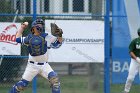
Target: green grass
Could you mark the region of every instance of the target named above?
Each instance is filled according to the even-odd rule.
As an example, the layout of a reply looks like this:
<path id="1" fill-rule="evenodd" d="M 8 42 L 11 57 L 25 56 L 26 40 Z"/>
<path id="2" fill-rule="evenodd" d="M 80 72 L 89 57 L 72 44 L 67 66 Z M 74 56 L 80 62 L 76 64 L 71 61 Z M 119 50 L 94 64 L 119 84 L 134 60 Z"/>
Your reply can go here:
<path id="1" fill-rule="evenodd" d="M 124 89 L 124 84 L 112 84 L 110 88 L 111 92 L 109 93 L 121 93 Z M 139 93 L 139 89 L 140 85 L 136 84 L 135 85 L 133 84 L 131 88 L 130 93 Z"/>
<path id="2" fill-rule="evenodd" d="M 93 91 L 89 91 L 88 88 L 88 77 L 86 76 L 60 76 L 61 85 L 61 89 L 62 93 L 95 93 Z M 51 93 L 49 85 L 49 82 L 47 80 L 40 78 L 38 79 L 39 83 L 38 81 L 37 93 L 45 93 L 43 92 L 47 93 Z"/>
<path id="3" fill-rule="evenodd" d="M 61 89 L 62 93 L 103 93 L 103 79 L 101 80 L 100 81 L 99 87 L 97 87 L 98 89 L 93 90 L 89 90 L 88 87 L 88 76 L 80 76 L 76 75 L 78 76 L 74 75 L 76 76 L 72 75 L 74 76 L 60 76 L 61 85 Z M 41 77 L 38 77 L 37 80 L 38 80 L 37 83 L 37 93 L 51 93 L 51 91 L 48 80 L 45 79 Z M 110 84 L 110 90 L 111 92 L 109 93 L 121 93 L 122 89 L 123 91 L 124 84 L 120 84 L 116 85 L 112 84 L 111 86 Z M 0 86 L 0 93 L 8 93 L 9 90 L 12 85 L 7 84 L 9 85 L 7 86 L 11 86 L 9 87 L 5 87 L 8 85 L 6 84 L 2 85 L 1 83 Z M 131 89 L 130 93 L 139 93 L 139 85 L 133 85 Z M 33 83 L 30 83 L 28 88 L 24 91 L 21 93 L 32 93 L 32 88 L 31 84 Z"/>

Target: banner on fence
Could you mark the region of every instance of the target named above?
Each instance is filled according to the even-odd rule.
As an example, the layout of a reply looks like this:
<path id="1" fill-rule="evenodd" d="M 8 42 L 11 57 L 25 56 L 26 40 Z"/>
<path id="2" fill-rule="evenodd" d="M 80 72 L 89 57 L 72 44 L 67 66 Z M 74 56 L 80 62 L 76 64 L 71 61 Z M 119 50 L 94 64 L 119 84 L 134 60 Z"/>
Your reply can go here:
<path id="1" fill-rule="evenodd" d="M 20 46 L 20 44 L 18 44 L 15 42 L 16 38 L 17 29 L 19 28 L 21 24 L 19 23 L 10 23 L 6 22 L 8 23 L 4 22 L 0 22 L 0 55 L 20 55 L 21 51 Z"/>
<path id="2" fill-rule="evenodd" d="M 45 23 L 46 27 L 49 27 L 50 30 L 50 23 L 54 23 L 55 22 L 59 27 L 63 29 L 64 35 L 63 33 L 64 41 L 64 42 L 62 46 L 58 49 L 53 49 L 49 50 L 49 61 L 52 62 L 104 62 L 104 22 L 102 21 L 90 21 L 84 20 L 86 21 L 80 20 L 46 20 Z"/>
<path id="3" fill-rule="evenodd" d="M 137 32 L 138 27 L 139 29 L 140 23 L 140 4 L 139 0 L 113 0 L 113 15 L 117 15 L 119 17 L 113 17 L 113 22 L 112 24 L 113 28 L 112 49 L 112 58 L 113 62 L 112 69 L 113 67 L 112 74 L 112 83 L 125 83 L 128 75 L 128 71 L 130 62 L 130 57 L 128 48 L 131 41 L 133 39 L 137 37 L 138 37 Z M 140 82 L 138 82 L 138 77 L 136 77 L 134 82 L 137 83 L 140 83 Z M 123 17 L 126 16 L 128 17 Z"/>

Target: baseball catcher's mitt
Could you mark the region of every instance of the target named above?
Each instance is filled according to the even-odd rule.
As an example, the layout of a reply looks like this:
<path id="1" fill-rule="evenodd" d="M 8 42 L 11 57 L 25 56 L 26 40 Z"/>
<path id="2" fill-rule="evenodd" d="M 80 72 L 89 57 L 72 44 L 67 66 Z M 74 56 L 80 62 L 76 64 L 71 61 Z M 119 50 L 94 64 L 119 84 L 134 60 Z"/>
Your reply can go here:
<path id="1" fill-rule="evenodd" d="M 51 25 L 51 34 L 54 36 L 58 37 L 62 37 L 63 32 L 61 28 L 60 28 L 54 23 L 49 24 Z"/>

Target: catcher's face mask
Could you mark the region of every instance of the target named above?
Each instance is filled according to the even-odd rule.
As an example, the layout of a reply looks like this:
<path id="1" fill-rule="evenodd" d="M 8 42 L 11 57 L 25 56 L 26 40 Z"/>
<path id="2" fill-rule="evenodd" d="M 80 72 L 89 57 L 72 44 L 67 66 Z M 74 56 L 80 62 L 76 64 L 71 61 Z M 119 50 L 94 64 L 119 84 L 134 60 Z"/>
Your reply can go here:
<path id="1" fill-rule="evenodd" d="M 31 30 L 32 34 L 40 34 L 42 32 L 42 28 L 39 26 L 37 25 L 31 28 L 33 29 Z"/>

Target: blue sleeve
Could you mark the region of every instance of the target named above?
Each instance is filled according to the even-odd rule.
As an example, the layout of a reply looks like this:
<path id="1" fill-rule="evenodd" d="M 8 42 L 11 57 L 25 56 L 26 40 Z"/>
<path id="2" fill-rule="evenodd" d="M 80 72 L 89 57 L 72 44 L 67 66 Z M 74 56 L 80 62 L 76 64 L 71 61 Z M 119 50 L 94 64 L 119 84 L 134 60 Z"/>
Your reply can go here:
<path id="1" fill-rule="evenodd" d="M 25 42 L 24 43 L 25 39 L 24 41 L 25 37 L 18 37 L 17 39 L 16 37 L 16 42 L 19 43 L 24 44 Z"/>
<path id="2" fill-rule="evenodd" d="M 50 44 L 51 48 L 58 48 L 63 44 L 59 42 L 57 38 L 56 41 L 52 43 L 51 42 L 51 46 Z"/>
<path id="3" fill-rule="evenodd" d="M 19 43 L 21 43 L 21 37 L 17 37 L 19 38 L 16 38 L 16 42 Z"/>

